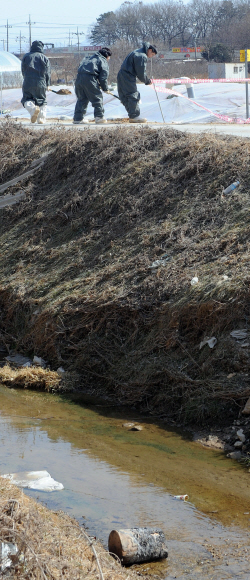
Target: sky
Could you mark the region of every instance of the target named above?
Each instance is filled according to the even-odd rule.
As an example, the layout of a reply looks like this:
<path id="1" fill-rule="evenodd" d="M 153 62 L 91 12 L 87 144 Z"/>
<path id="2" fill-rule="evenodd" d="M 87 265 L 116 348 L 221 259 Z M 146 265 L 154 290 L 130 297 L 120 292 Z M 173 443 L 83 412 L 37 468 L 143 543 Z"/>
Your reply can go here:
<path id="1" fill-rule="evenodd" d="M 9 38 L 9 52 L 20 53 L 20 34 L 22 51 L 29 51 L 29 15 L 31 22 L 31 39 L 54 43 L 57 46 L 68 46 L 70 36 L 70 43 L 77 46 L 77 26 L 78 32 L 82 34 L 79 37 L 81 45 L 89 45 L 88 32 L 90 27 L 103 12 L 114 11 L 122 4 L 122 0 L 105 0 L 105 4 L 102 0 L 84 0 L 43 0 L 40 2 L 30 2 L 30 0 L 1 0 L 0 21 L 0 50 L 7 49 L 7 22 L 13 28 L 8 28 Z"/>

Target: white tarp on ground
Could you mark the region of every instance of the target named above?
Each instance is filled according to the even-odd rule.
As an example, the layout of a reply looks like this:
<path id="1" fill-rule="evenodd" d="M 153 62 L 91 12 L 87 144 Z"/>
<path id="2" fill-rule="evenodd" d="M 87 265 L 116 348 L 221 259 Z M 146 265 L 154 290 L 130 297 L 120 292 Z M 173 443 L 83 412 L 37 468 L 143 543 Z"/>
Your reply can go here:
<path id="1" fill-rule="evenodd" d="M 235 119 L 240 118 L 245 119 L 246 114 L 245 95 L 245 84 L 241 83 L 230 83 L 226 84 L 219 83 L 194 85 L 195 97 L 195 101 L 207 108 L 218 114 L 225 114 Z M 167 99 L 168 94 L 158 92 L 158 96 L 160 101 L 164 117 L 167 123 L 180 123 L 209 122 L 216 121 L 218 124 L 218 119 L 200 108 L 191 101 L 177 97 Z M 72 91 L 72 95 L 57 95 L 51 92 L 47 93 L 47 100 L 48 104 L 47 113 L 47 119 L 59 119 L 62 115 L 72 119 L 76 100 L 73 87 L 65 85 L 60 87 L 53 87 L 55 91 L 61 88 L 67 88 Z M 138 85 L 141 95 L 141 116 L 145 117 L 152 122 L 162 122 L 162 118 L 155 92 L 151 86 Z M 8 111 L 12 118 L 27 118 L 27 112 L 22 106 L 20 102 L 22 95 L 21 89 L 8 89 L 3 91 L 3 110 Z M 127 113 L 117 98 L 104 94 L 104 99 L 105 115 L 107 119 L 112 118 L 116 118 L 127 117 Z M 185 85 L 174 87 L 174 89 L 187 96 Z M 90 104 L 87 111 L 87 118 L 93 119 L 93 109 Z"/>
<path id="2" fill-rule="evenodd" d="M 54 480 L 47 471 L 27 471 L 25 472 L 14 473 L 6 474 L 2 475 L 3 478 L 10 479 L 12 483 L 20 487 L 32 489 L 40 491 L 47 491 L 49 492 L 54 491 L 58 491 L 64 489 L 64 486 L 60 483 Z"/>

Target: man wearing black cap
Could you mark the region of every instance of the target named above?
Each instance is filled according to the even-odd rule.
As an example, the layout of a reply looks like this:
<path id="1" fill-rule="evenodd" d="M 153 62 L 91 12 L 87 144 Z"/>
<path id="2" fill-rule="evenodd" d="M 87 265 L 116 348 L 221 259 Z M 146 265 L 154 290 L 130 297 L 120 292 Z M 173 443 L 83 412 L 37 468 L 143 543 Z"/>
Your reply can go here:
<path id="1" fill-rule="evenodd" d="M 32 123 L 38 122 L 40 125 L 46 122 L 46 110 L 47 106 L 46 95 L 46 90 L 50 83 L 50 64 L 48 59 L 43 52 L 44 45 L 42 41 L 34 41 L 31 46 L 30 52 L 23 56 L 21 68 L 24 79 L 22 88 L 23 96 L 21 101 L 23 105 L 30 114 Z"/>
<path id="2" fill-rule="evenodd" d="M 75 84 L 75 91 L 77 98 L 74 115 L 73 124 L 88 123 L 88 120 L 84 118 L 88 104 L 90 101 L 94 109 L 95 123 L 100 124 L 108 122 L 104 117 L 103 98 L 102 91 L 107 92 L 108 90 L 108 81 L 109 69 L 108 62 L 112 54 L 109 48 L 103 47 L 97 52 L 90 56 L 84 58 L 79 67 Z"/>
<path id="3" fill-rule="evenodd" d="M 146 71 L 147 59 L 154 57 L 157 53 L 156 47 L 145 41 L 142 48 L 133 51 L 127 56 L 121 66 L 117 79 L 117 87 L 120 100 L 128 112 L 129 118 L 129 122 L 134 123 L 145 123 L 147 120 L 140 117 L 140 107 L 139 109 L 140 94 L 137 89 L 136 78 L 146 85 L 150 85 L 152 81 L 147 76 Z"/>

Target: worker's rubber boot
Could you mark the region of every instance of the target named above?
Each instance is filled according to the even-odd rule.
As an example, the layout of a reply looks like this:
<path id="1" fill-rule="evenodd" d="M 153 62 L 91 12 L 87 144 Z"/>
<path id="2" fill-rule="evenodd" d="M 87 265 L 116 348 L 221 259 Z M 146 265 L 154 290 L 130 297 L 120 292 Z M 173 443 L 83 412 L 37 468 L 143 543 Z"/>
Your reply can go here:
<path id="1" fill-rule="evenodd" d="M 95 123 L 98 124 L 103 124 L 107 123 L 107 120 L 103 117 L 96 117 L 95 119 Z"/>
<path id="2" fill-rule="evenodd" d="M 84 118 L 80 121 L 77 121 L 73 120 L 73 124 L 88 124 L 89 122 L 89 120 Z"/>
<path id="3" fill-rule="evenodd" d="M 40 110 L 38 106 L 35 106 L 35 109 L 31 117 L 31 122 L 34 123 L 35 123 L 39 114 Z"/>
<path id="4" fill-rule="evenodd" d="M 47 105 L 45 104 L 41 106 L 39 112 L 37 119 L 37 123 L 40 124 L 45 124 L 46 122 L 46 117 Z"/>
<path id="5" fill-rule="evenodd" d="M 129 122 L 132 123 L 146 123 L 147 121 L 147 119 L 145 118 L 143 118 L 139 116 L 134 118 L 129 118 Z"/>
<path id="6" fill-rule="evenodd" d="M 39 114 L 40 110 L 39 106 L 36 106 L 34 102 L 32 101 L 26 101 L 24 104 L 24 106 L 29 113 L 31 117 L 31 122 L 34 123 L 35 123 Z"/>

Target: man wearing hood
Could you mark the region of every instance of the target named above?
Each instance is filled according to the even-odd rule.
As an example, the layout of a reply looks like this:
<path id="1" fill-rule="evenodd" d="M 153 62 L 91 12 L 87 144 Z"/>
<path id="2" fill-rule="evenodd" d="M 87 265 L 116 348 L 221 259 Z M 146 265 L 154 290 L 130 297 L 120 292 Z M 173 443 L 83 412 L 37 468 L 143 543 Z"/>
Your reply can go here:
<path id="1" fill-rule="evenodd" d="M 50 64 L 48 59 L 43 52 L 44 44 L 40 41 L 33 41 L 30 52 L 24 55 L 21 66 L 24 79 L 22 88 L 23 96 L 21 101 L 23 105 L 30 114 L 32 123 L 38 122 L 40 125 L 46 122 L 46 110 L 47 106 L 46 95 L 46 90 L 50 83 Z"/>
<path id="2" fill-rule="evenodd" d="M 103 47 L 97 52 L 90 56 L 84 58 L 79 66 L 75 86 L 75 91 L 77 98 L 74 115 L 73 124 L 88 123 L 88 119 L 84 119 L 87 109 L 88 104 L 90 101 L 94 109 L 95 124 L 96 123 L 102 124 L 107 122 L 104 117 L 103 98 L 102 91 L 107 92 L 108 90 L 108 81 L 109 69 L 108 62 L 112 54 L 109 48 Z"/>
<path id="3" fill-rule="evenodd" d="M 134 123 L 145 123 L 147 120 L 140 117 L 140 107 L 139 109 L 140 94 L 137 89 L 136 81 L 136 77 L 143 83 L 146 85 L 150 85 L 152 81 L 147 76 L 146 71 L 147 59 L 154 57 L 157 53 L 156 47 L 145 41 L 142 48 L 134 50 L 127 56 L 122 64 L 117 77 L 117 87 L 120 100 L 128 112 L 129 118 L 129 122 Z"/>

